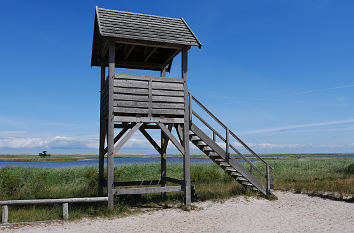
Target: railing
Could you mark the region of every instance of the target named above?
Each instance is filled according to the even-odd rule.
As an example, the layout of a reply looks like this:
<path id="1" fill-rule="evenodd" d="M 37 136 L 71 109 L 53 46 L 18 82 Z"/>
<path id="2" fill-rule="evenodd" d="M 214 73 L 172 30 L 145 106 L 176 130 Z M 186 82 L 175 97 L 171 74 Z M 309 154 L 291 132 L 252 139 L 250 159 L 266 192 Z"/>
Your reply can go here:
<path id="1" fill-rule="evenodd" d="M 253 176 L 255 171 L 262 177 L 266 178 L 266 189 L 268 194 L 270 193 L 271 183 L 271 177 L 270 173 L 273 168 L 262 158 L 256 153 L 248 146 L 233 132 L 224 124 L 213 114 L 197 99 L 189 92 L 189 101 L 190 121 L 192 121 L 193 115 L 208 128 L 212 131 L 212 137 L 214 142 L 216 142 L 216 137 L 220 138 L 225 144 L 226 160 L 230 159 L 230 149 L 236 152 L 236 154 L 240 156 L 243 160 L 249 164 L 250 168 L 250 172 Z M 191 108 L 194 101 L 198 106 L 202 109 L 220 125 L 225 131 L 225 137 L 216 130 L 208 123 L 198 114 Z M 261 162 L 265 165 L 265 173 L 263 172 L 256 166 L 244 155 L 238 150 L 230 143 L 230 136 L 242 145 L 248 152 L 254 156 L 254 158 Z"/>
<path id="2" fill-rule="evenodd" d="M 95 202 L 106 202 L 108 201 L 108 197 L 86 197 L 84 198 L 75 198 L 53 199 L 45 199 L 23 200 L 14 200 L 0 201 L 0 205 L 2 206 L 2 223 L 7 225 L 8 221 L 8 205 L 18 205 L 37 204 L 50 204 L 61 203 L 62 205 L 62 209 L 63 219 L 68 221 L 69 215 L 68 203 L 74 203 Z"/>

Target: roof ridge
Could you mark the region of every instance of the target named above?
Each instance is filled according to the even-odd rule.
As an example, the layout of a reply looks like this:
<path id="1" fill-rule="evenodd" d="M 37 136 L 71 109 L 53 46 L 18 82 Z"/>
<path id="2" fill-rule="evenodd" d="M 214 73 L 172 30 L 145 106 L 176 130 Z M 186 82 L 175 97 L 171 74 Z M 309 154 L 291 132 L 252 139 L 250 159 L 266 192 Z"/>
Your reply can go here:
<path id="1" fill-rule="evenodd" d="M 123 13 L 133 14 L 136 15 L 149 16 L 165 19 L 182 20 L 179 18 L 175 18 L 171 17 L 161 16 L 149 14 L 137 13 L 135 12 L 123 11 L 111 9 L 101 8 L 97 7 L 97 9 L 101 9 L 103 10 L 116 12 Z"/>

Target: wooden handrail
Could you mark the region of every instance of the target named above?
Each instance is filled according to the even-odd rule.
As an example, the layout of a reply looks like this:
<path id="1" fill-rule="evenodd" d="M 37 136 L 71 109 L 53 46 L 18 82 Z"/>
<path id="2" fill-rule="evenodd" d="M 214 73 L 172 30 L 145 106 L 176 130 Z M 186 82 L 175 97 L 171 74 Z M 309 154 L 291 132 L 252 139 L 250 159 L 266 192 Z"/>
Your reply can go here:
<path id="1" fill-rule="evenodd" d="M 256 157 L 268 167 L 271 169 L 273 169 L 269 164 L 256 153 L 249 147 L 233 132 L 225 125 L 213 114 L 198 100 L 190 93 L 189 92 L 190 100 L 190 104 L 191 104 L 193 99 L 205 112 L 206 112 L 217 122 L 227 131 L 228 131 L 230 135 L 234 137 L 238 142 L 252 154 Z M 226 139 L 224 138 L 213 128 L 201 117 L 194 111 L 192 111 L 193 115 L 194 115 L 204 124 L 218 136 L 222 141 L 226 142 Z M 241 153 L 234 147 L 231 145 L 229 145 L 235 152 L 243 158 L 254 168 L 261 174 L 264 176 L 266 175 L 263 173 L 250 161 Z"/>

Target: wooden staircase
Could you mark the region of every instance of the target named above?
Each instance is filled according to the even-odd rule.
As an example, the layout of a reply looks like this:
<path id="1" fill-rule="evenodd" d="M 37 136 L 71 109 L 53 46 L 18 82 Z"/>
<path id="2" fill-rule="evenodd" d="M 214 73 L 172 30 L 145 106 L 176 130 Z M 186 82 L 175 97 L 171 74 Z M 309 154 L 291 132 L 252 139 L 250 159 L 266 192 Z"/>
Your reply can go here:
<path id="1" fill-rule="evenodd" d="M 271 193 L 272 180 L 270 174 L 272 167 L 250 148 L 216 117 L 202 104 L 193 96 L 189 93 L 190 107 L 190 116 L 191 120 L 190 127 L 191 132 L 190 137 L 190 141 L 227 173 L 242 185 L 256 191 L 259 191 L 265 195 L 270 195 Z M 211 125 L 192 109 L 192 104 L 196 103 L 202 110 L 215 120 L 217 124 L 225 130 L 225 136 L 214 129 Z M 232 145 L 233 141 L 237 142 L 247 150 L 252 156 L 252 160 L 260 161 L 260 163 L 255 164 Z M 204 131 L 197 127 L 193 119 L 194 117 L 205 126 L 211 131 L 212 135 L 211 137 Z M 219 143 L 226 144 L 224 149 Z M 229 152 L 234 151 L 234 156 Z"/>

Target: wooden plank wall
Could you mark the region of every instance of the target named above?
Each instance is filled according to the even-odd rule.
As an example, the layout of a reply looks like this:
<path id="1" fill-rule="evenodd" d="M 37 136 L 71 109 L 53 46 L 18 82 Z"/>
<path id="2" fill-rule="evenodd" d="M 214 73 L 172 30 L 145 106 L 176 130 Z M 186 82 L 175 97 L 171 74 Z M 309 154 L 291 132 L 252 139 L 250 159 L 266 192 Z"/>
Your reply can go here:
<path id="1" fill-rule="evenodd" d="M 134 119 L 134 117 L 152 117 L 156 120 L 157 117 L 159 121 L 164 122 L 164 119 L 178 118 L 182 120 L 184 117 L 184 92 L 183 79 L 175 78 L 167 78 L 144 76 L 120 74 L 115 74 L 113 93 L 114 91 L 114 116 L 130 116 L 129 119 Z M 108 95 L 107 86 L 103 88 L 103 101 L 101 106 L 103 110 L 103 114 L 107 116 L 107 109 Z"/>

